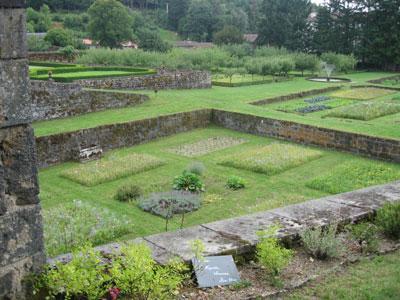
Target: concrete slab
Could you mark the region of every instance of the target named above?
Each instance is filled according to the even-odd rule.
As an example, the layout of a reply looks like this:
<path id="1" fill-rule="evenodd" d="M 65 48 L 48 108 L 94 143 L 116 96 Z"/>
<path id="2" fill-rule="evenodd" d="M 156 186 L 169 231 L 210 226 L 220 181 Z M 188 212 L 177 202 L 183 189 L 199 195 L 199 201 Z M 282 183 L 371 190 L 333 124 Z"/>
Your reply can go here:
<path id="1" fill-rule="evenodd" d="M 236 218 L 219 221 L 202 225 L 203 227 L 208 228 L 225 236 L 230 236 L 236 239 L 244 241 L 253 246 L 256 245 L 259 239 L 257 235 L 257 231 L 263 231 L 276 225 L 280 226 L 278 237 L 282 238 L 296 235 L 303 227 L 302 225 L 291 219 L 274 214 L 267 211 L 268 212 L 263 212 Z"/>
<path id="2" fill-rule="evenodd" d="M 224 236 L 207 228 L 200 226 L 196 226 L 173 232 L 168 232 L 149 236 L 144 238 L 146 241 L 150 242 L 172 254 L 178 256 L 188 262 L 193 256 L 191 244 L 194 240 L 201 240 L 205 246 L 204 256 L 240 253 L 245 250 L 248 244 L 243 241 Z"/>
<path id="3" fill-rule="evenodd" d="M 320 199 L 313 200 L 272 210 L 270 212 L 279 216 L 288 218 L 293 220 L 308 227 L 324 226 L 333 223 L 340 223 L 358 220 L 373 212 L 368 208 L 353 207 L 332 201 L 335 197 L 328 197 Z"/>
<path id="4" fill-rule="evenodd" d="M 377 186 L 364 189 L 352 192 L 341 194 L 331 198 L 330 201 L 363 208 L 368 208 L 372 210 L 375 210 L 381 207 L 386 203 L 391 202 L 400 201 L 400 181 L 399 181 L 383 186 Z"/>

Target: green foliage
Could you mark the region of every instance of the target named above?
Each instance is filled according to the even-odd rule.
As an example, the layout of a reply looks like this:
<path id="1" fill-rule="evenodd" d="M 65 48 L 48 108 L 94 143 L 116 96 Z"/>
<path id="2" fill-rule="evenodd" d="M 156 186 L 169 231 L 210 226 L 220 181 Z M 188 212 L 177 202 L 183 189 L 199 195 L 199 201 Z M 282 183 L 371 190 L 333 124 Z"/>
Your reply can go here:
<path id="1" fill-rule="evenodd" d="M 49 30 L 46 35 L 44 39 L 52 45 L 55 46 L 61 47 L 65 47 L 73 44 L 73 38 L 72 34 L 68 31 L 64 29 L 60 28 L 54 28 L 50 30 Z"/>
<path id="2" fill-rule="evenodd" d="M 246 183 L 244 179 L 238 176 L 230 176 L 227 181 L 226 186 L 228 188 L 234 190 L 244 189 L 246 187 Z"/>
<path id="3" fill-rule="evenodd" d="M 381 229 L 385 235 L 391 238 L 396 239 L 400 239 L 400 203 L 387 203 L 381 208 L 377 211 L 376 223 Z"/>
<path id="4" fill-rule="evenodd" d="M 322 153 L 319 151 L 289 144 L 274 143 L 263 147 L 256 147 L 227 157 L 220 162 L 222 165 L 251 171 L 271 175 L 277 174 L 287 170 L 301 165 L 309 161 L 317 159 L 321 157 Z"/>
<path id="5" fill-rule="evenodd" d="M 33 32 L 47 32 L 50 27 L 52 22 L 51 21 L 50 11 L 49 7 L 45 4 L 43 4 L 40 8 L 39 12 L 31 8 L 28 8 L 26 13 L 27 15 L 27 23 L 31 24 L 34 30 Z"/>
<path id="6" fill-rule="evenodd" d="M 204 164 L 200 162 L 192 162 L 187 166 L 186 171 L 189 173 L 195 174 L 199 176 L 202 176 L 206 170 L 206 168 Z"/>
<path id="7" fill-rule="evenodd" d="M 213 40 L 215 44 L 219 45 L 228 44 L 242 44 L 244 41 L 242 32 L 237 28 L 233 26 L 225 26 L 223 29 L 215 33 L 214 36 Z"/>
<path id="8" fill-rule="evenodd" d="M 295 69 L 302 72 L 302 76 L 304 76 L 304 71 L 309 71 L 313 74 L 319 70 L 321 61 L 319 59 L 316 55 L 314 55 L 303 53 L 298 53 L 294 56 L 295 68 Z"/>
<path id="9" fill-rule="evenodd" d="M 347 225 L 347 229 L 350 233 L 352 237 L 360 246 L 362 251 L 369 252 L 373 252 L 377 251 L 379 243 L 377 237 L 377 232 L 378 232 L 377 228 L 374 224 L 367 222 L 362 222 L 362 223 Z"/>
<path id="10" fill-rule="evenodd" d="M 332 52 L 326 52 L 328 53 L 323 53 L 321 56 L 321 60 L 327 63 L 335 66 L 335 70 L 338 72 L 342 72 L 347 73 L 351 71 L 355 68 L 357 62 L 356 58 L 352 55 L 347 55 L 339 54 Z"/>
<path id="11" fill-rule="evenodd" d="M 324 175 L 321 175 L 305 184 L 308 187 L 326 192 L 332 194 L 336 194 L 355 190 L 396 180 L 400 178 L 400 170 L 394 168 L 388 164 L 382 162 L 362 160 L 357 160 L 344 163 L 335 167 Z"/>
<path id="12" fill-rule="evenodd" d="M 109 156 L 100 160 L 78 165 L 69 169 L 62 173 L 62 176 L 86 186 L 92 186 L 111 181 L 156 168 L 164 164 L 165 163 L 161 160 L 151 155 L 133 153 L 120 157 Z"/>
<path id="13" fill-rule="evenodd" d="M 129 202 L 134 200 L 138 200 L 143 194 L 142 188 L 134 184 L 129 184 L 123 186 L 119 188 L 115 196 L 115 199 L 122 202 Z"/>
<path id="14" fill-rule="evenodd" d="M 321 227 L 314 229 L 307 229 L 300 234 L 302 241 L 306 251 L 311 255 L 316 258 L 322 260 L 330 258 L 335 258 L 340 256 L 342 252 L 342 242 L 336 237 L 337 227 L 336 225 L 330 225 L 328 228 L 324 229 Z"/>
<path id="15" fill-rule="evenodd" d="M 162 39 L 158 32 L 147 29 L 143 29 L 143 30 L 138 31 L 137 35 L 139 43 L 139 47 L 144 50 L 147 51 L 152 51 L 161 52 L 161 53 L 170 51 L 172 47 L 170 44 Z"/>
<path id="16" fill-rule="evenodd" d="M 37 289 L 44 288 L 48 290 L 50 297 L 56 299 L 56 295 L 64 294 L 66 300 L 75 299 L 75 297 L 85 297 L 89 300 L 97 300 L 103 298 L 111 286 L 110 281 L 111 277 L 106 271 L 106 265 L 102 262 L 100 252 L 95 250 L 89 246 L 85 246 L 74 251 L 70 262 L 66 264 L 59 262 L 55 268 L 50 268 L 42 274 L 36 286 Z"/>
<path id="17" fill-rule="evenodd" d="M 205 245 L 202 240 L 196 239 L 191 242 L 191 250 L 193 254 L 193 257 L 199 261 L 203 261 L 204 259 Z"/>
<path id="18" fill-rule="evenodd" d="M 132 31 L 132 19 L 125 6 L 116 0 L 96 0 L 88 11 L 90 22 L 89 20 L 88 30 L 92 38 L 96 41 L 98 41 L 101 46 L 113 48 L 121 48 L 121 43 L 132 39 L 133 32 Z"/>
<path id="19" fill-rule="evenodd" d="M 184 171 L 182 175 L 176 176 L 173 181 L 173 187 L 175 190 L 182 191 L 187 191 L 193 193 L 205 192 L 205 187 L 198 175 L 185 171 Z"/>
<path id="20" fill-rule="evenodd" d="M 115 286 L 120 289 L 122 294 L 133 299 L 172 299 L 186 277 L 184 273 L 188 271 L 184 263 L 177 261 L 172 261 L 165 266 L 161 266 L 156 263 L 152 257 L 152 251 L 146 244 L 132 244 L 121 249 L 121 255 L 115 258 L 109 271 L 110 275 Z"/>
<path id="21" fill-rule="evenodd" d="M 60 49 L 59 52 L 63 54 L 67 59 L 69 62 L 73 61 L 73 60 L 77 54 L 77 53 L 74 47 L 70 45 Z"/>
<path id="22" fill-rule="evenodd" d="M 260 239 L 259 243 L 257 244 L 256 255 L 259 263 L 274 277 L 279 275 L 282 271 L 290 262 L 294 254 L 293 250 L 287 249 L 283 247 L 279 244 L 279 240 L 275 237 L 278 227 L 275 227 L 270 230 L 262 232 L 257 233 Z"/>
<path id="23" fill-rule="evenodd" d="M 28 36 L 27 40 L 28 46 L 28 50 L 31 51 L 47 51 L 51 46 L 51 44 L 43 38 L 35 36 Z"/>
<path id="24" fill-rule="evenodd" d="M 102 256 L 100 252 L 88 246 L 80 248 L 73 252 L 72 260 L 66 264 L 58 263 L 55 268 L 50 268 L 43 273 L 35 284 L 36 291 L 43 289 L 48 291 L 50 298 L 58 299 L 63 296 L 67 299 L 79 299 L 84 298 L 90 300 L 96 300 L 106 298 L 110 289 L 116 287 L 120 292 L 124 296 L 131 299 L 171 299 L 176 293 L 186 278 L 187 268 L 185 264 L 177 260 L 173 260 L 164 266 L 157 264 L 152 257 L 152 250 L 145 244 L 130 244 L 122 247 L 119 255 L 114 257 L 107 263 Z"/>
<path id="25" fill-rule="evenodd" d="M 353 88 L 340 90 L 332 94 L 332 96 L 344 98 L 348 99 L 361 100 L 368 100 L 381 97 L 395 93 L 393 90 L 386 89 L 377 87 L 355 87 Z"/>
<path id="26" fill-rule="evenodd" d="M 118 215 L 112 211 L 106 208 L 100 208 L 88 202 L 76 200 L 71 203 L 61 204 L 50 209 L 43 210 L 45 243 L 47 255 L 51 257 L 64 253 L 67 253 L 74 249 L 83 245 L 87 242 L 97 245 L 112 241 L 134 230 L 134 226 L 130 219 L 124 215 Z"/>

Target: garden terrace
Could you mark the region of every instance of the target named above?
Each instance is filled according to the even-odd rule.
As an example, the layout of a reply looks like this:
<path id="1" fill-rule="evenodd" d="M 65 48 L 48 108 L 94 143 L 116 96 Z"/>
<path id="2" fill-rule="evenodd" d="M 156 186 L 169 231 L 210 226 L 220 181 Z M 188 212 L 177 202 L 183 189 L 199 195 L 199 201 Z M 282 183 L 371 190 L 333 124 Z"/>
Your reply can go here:
<path id="1" fill-rule="evenodd" d="M 145 212 L 139 208 L 137 201 L 121 202 L 113 198 L 122 186 L 134 184 L 141 187 L 144 197 L 152 193 L 170 191 L 172 187 L 173 179 L 194 162 L 202 163 L 206 168 L 201 178 L 205 185 L 205 192 L 201 194 L 202 206 L 196 211 L 186 215 L 184 226 L 192 226 L 258 212 L 329 195 L 335 185 L 341 185 L 342 172 L 347 172 L 345 191 L 400 179 L 400 165 L 376 161 L 330 150 L 298 145 L 215 127 L 211 127 L 178 134 L 145 144 L 107 152 L 102 160 L 81 165 L 71 162 L 40 170 L 40 180 L 42 205 L 44 210 L 46 239 L 49 253 L 57 254 L 56 250 L 52 249 L 51 242 L 60 240 L 53 228 L 57 228 L 56 219 L 51 217 L 57 211 L 63 211 L 65 205 L 70 205 L 76 198 L 105 212 L 100 214 L 106 223 L 110 210 L 124 220 L 129 220 L 134 223 L 127 231 L 123 224 L 118 225 L 109 236 L 103 231 L 102 237 L 91 240 L 96 244 L 119 240 L 125 240 L 162 232 L 165 226 L 162 218 Z M 240 169 L 227 166 L 225 160 L 231 157 L 240 157 L 261 149 L 268 149 L 269 153 L 290 151 L 274 163 L 274 172 L 258 173 L 259 168 L 263 168 L 264 161 L 252 161 L 247 164 L 246 160 L 241 160 Z M 236 191 L 225 188 L 229 175 L 237 175 L 246 181 L 246 188 Z M 130 168 L 128 163 L 115 175 L 115 167 L 121 162 L 127 162 L 132 154 L 135 158 L 145 154 L 146 160 L 142 159 L 139 167 Z M 170 220 L 169 230 L 179 229 L 181 223 L 181 219 L 177 217 Z M 71 224 L 97 228 L 95 224 L 87 225 L 84 220 L 71 220 Z M 188 153 L 199 153 L 194 157 L 189 157 L 182 152 L 174 153 L 170 149 L 186 149 Z M 321 177 L 327 177 L 327 187 L 314 183 Z M 93 177 L 97 185 L 93 186 L 85 182 Z M 218 140 L 223 141 L 223 147 L 214 148 Z M 360 172 L 368 171 L 363 178 L 359 176 Z M 332 173 L 338 165 L 344 167 Z M 303 159 L 305 154 L 309 159 Z M 101 178 L 95 177 L 99 173 Z"/>
<path id="2" fill-rule="evenodd" d="M 39 122 L 34 124 L 35 131 L 37 136 L 42 136 L 88 128 L 92 128 L 102 125 L 121 123 L 164 115 L 190 111 L 197 109 L 211 108 L 227 110 L 285 121 L 290 121 L 302 124 L 379 137 L 383 137 L 395 139 L 400 139 L 400 131 L 396 129 L 400 120 L 400 113 L 389 115 L 366 122 L 359 120 L 350 121 L 339 118 L 321 118 L 328 112 L 324 111 L 304 115 L 295 113 L 286 113 L 276 108 L 282 103 L 277 103 L 259 106 L 249 104 L 264 99 L 269 99 L 301 92 L 308 92 L 318 90 L 316 95 L 325 95 L 329 96 L 330 92 L 321 92 L 320 89 L 327 87 L 341 87 L 337 85 L 310 82 L 298 76 L 289 82 L 282 82 L 265 85 L 258 85 L 233 88 L 215 87 L 211 89 L 175 90 L 163 90 L 156 93 L 150 91 L 144 92 L 152 98 L 144 104 L 135 107 L 88 114 L 86 115 L 47 122 Z M 362 84 L 369 80 L 387 76 L 388 73 L 366 72 L 360 72 L 347 75 L 352 81 Z M 389 100 L 396 97 L 400 92 L 395 91 L 393 95 L 388 95 L 375 99 L 379 101 L 385 99 Z M 349 85 L 341 84 L 347 87 Z"/>

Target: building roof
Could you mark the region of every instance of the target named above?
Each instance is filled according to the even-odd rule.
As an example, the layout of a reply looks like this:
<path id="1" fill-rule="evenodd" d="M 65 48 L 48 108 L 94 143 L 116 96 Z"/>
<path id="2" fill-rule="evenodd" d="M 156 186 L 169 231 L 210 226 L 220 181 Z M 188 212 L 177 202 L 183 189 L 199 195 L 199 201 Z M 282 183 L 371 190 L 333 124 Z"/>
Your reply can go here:
<path id="1" fill-rule="evenodd" d="M 258 34 L 244 34 L 243 37 L 243 39 L 247 42 L 251 43 L 255 43 L 258 37 Z"/>

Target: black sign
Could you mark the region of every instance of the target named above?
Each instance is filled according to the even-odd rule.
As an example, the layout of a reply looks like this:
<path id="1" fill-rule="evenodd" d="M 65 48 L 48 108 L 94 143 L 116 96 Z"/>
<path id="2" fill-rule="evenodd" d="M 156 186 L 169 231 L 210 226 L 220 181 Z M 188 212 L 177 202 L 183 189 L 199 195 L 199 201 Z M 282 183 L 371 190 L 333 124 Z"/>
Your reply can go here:
<path id="1" fill-rule="evenodd" d="M 200 261 L 194 258 L 192 261 L 199 287 L 202 288 L 229 285 L 236 283 L 240 281 L 240 276 L 232 256 L 222 256 L 206 257 Z"/>

